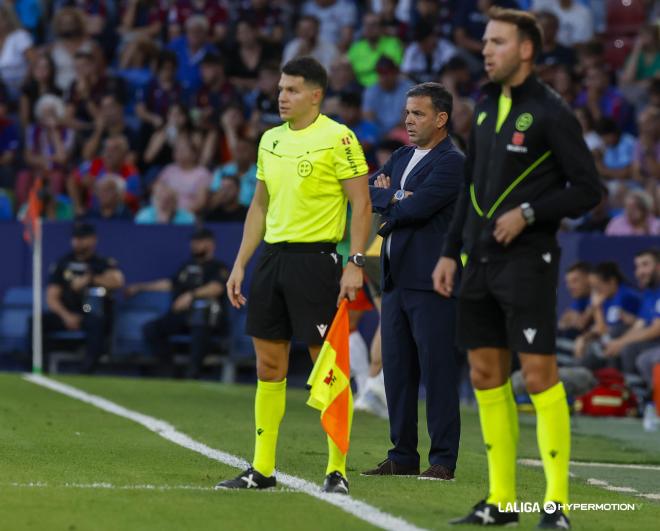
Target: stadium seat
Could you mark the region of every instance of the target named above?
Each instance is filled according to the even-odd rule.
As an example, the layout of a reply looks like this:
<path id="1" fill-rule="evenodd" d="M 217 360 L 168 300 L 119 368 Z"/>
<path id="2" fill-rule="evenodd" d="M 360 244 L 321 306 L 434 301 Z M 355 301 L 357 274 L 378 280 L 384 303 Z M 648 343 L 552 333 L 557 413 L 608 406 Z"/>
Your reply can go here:
<path id="1" fill-rule="evenodd" d="M 608 34 L 612 36 L 620 36 L 625 35 L 634 36 L 645 21 L 645 9 L 643 0 L 608 0 L 607 9 L 607 20 L 606 25 Z"/>
<path id="2" fill-rule="evenodd" d="M 9 288 L 5 294 L 0 309 L 0 353 L 22 353 L 27 352 L 29 343 L 28 338 L 28 322 L 32 312 L 32 288 L 29 286 Z"/>
<path id="3" fill-rule="evenodd" d="M 612 69 L 616 70 L 624 66 L 625 62 L 631 51 L 634 43 L 634 37 L 618 37 L 607 40 L 605 44 L 605 61 Z"/>
<path id="4" fill-rule="evenodd" d="M 145 356 L 146 348 L 143 340 L 142 329 L 145 323 L 154 319 L 165 312 L 169 307 L 171 296 L 169 292 L 142 292 L 121 302 L 116 309 L 112 345 L 112 352 L 113 358 L 122 358 L 138 356 Z"/>

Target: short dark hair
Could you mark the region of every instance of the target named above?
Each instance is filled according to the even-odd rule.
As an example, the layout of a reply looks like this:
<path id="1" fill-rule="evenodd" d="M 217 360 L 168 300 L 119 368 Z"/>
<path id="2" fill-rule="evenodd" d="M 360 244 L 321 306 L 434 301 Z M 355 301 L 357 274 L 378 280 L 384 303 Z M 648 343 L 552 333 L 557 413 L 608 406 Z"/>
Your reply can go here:
<path id="1" fill-rule="evenodd" d="M 340 104 L 348 107 L 357 108 L 361 108 L 362 104 L 362 97 L 360 93 L 353 91 L 343 91 L 340 93 L 339 100 Z"/>
<path id="2" fill-rule="evenodd" d="M 616 280 L 617 284 L 623 284 L 626 280 L 618 264 L 611 261 L 606 261 L 598 264 L 594 267 L 591 273 L 597 276 L 604 281 Z"/>
<path id="3" fill-rule="evenodd" d="M 414 97 L 429 97 L 435 110 L 438 112 L 446 112 L 448 116 L 448 124 L 451 117 L 453 106 L 453 97 L 442 84 L 435 82 L 426 82 L 413 86 L 407 93 L 407 98 Z"/>
<path id="4" fill-rule="evenodd" d="M 515 25 L 517 27 L 519 36 L 521 40 L 531 40 L 533 47 L 533 59 L 536 59 L 542 48 L 542 31 L 535 16 L 529 12 L 513 9 L 502 8 L 497 6 L 494 6 L 489 9 L 488 14 L 489 19 Z"/>
<path id="5" fill-rule="evenodd" d="M 655 261 L 659 263 L 660 263 L 660 248 L 646 248 L 636 253 L 634 257 L 637 258 L 641 256 L 647 255 L 652 256 Z"/>
<path id="6" fill-rule="evenodd" d="M 615 120 L 611 118 L 607 117 L 602 117 L 597 123 L 595 127 L 596 133 L 601 136 L 611 134 L 617 135 L 621 133 L 621 129 Z"/>
<path id="7" fill-rule="evenodd" d="M 178 65 L 178 59 L 175 53 L 169 50 L 162 50 L 158 56 L 157 63 L 157 70 L 159 70 L 166 64 L 171 64 L 176 69 Z"/>
<path id="8" fill-rule="evenodd" d="M 593 268 L 591 264 L 585 261 L 578 261 L 569 266 L 566 273 L 570 273 L 575 271 L 583 273 L 588 274 L 592 272 Z"/>
<path id="9" fill-rule="evenodd" d="M 308 56 L 295 58 L 287 62 L 282 68 L 282 73 L 291 76 L 303 77 L 304 81 L 319 86 L 324 92 L 327 90 L 328 78 L 325 68 L 315 58 Z"/>

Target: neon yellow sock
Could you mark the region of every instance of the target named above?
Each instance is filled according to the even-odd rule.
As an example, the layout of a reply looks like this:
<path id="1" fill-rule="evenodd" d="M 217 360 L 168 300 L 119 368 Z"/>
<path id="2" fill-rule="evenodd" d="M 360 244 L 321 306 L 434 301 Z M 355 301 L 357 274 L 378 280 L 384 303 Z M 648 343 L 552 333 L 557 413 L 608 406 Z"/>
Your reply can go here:
<path id="1" fill-rule="evenodd" d="M 570 436 L 570 419 L 565 390 L 562 382 L 558 382 L 556 385 L 540 393 L 530 395 L 537 414 L 537 436 L 539 451 L 541 455 L 547 484 L 544 502 L 552 501 L 564 504 L 568 504 L 569 482 Z"/>
<path id="2" fill-rule="evenodd" d="M 329 436 L 327 437 L 328 445 L 328 464 L 326 470 L 326 475 L 336 471 L 340 472 L 345 479 L 347 477 L 346 472 L 346 455 L 343 454 Z"/>
<path id="3" fill-rule="evenodd" d="M 517 413 L 510 380 L 503 385 L 496 388 L 484 390 L 475 390 L 475 394 L 479 407 L 479 412 L 483 438 L 487 451 L 489 478 L 489 494 L 486 503 L 497 504 L 515 503 L 516 499 L 516 456 L 518 432 Z"/>
<path id="4" fill-rule="evenodd" d="M 275 458 L 279 427 L 285 412 L 286 396 L 286 379 L 280 382 L 266 382 L 258 380 L 257 389 L 255 397 L 255 423 L 256 427 L 255 442 L 255 450 L 253 464 L 253 468 L 263 475 L 269 477 L 273 474 L 275 467 Z"/>

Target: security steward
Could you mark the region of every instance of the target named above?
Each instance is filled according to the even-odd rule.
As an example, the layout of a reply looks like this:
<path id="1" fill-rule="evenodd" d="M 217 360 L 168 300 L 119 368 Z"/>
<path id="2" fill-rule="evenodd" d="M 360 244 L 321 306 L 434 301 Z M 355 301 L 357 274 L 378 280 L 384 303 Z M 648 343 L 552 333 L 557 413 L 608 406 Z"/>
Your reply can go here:
<path id="1" fill-rule="evenodd" d="M 219 331 L 224 320 L 222 299 L 228 275 L 228 268 L 214 257 L 216 246 L 213 232 L 206 228 L 200 228 L 192 234 L 190 242 L 191 256 L 179 269 L 171 279 L 163 279 L 131 285 L 126 290 L 128 296 L 132 296 L 142 291 L 172 291 L 172 303 L 168 312 L 154 320 L 147 322 L 143 328 L 143 337 L 151 353 L 160 360 L 163 373 L 170 376 L 173 372 L 172 347 L 169 341 L 171 336 L 181 334 L 190 334 L 191 338 L 189 363 L 186 373 L 186 378 L 199 378 L 204 358 L 208 352 L 213 333 Z"/>
<path id="2" fill-rule="evenodd" d="M 510 381 L 512 351 L 519 355 L 526 387 L 536 410 L 538 443 L 547 483 L 544 504 L 555 503 L 558 510 L 542 511 L 539 528 L 570 528 L 565 509 L 568 502 L 568 468 L 570 452 L 570 422 L 564 387 L 559 380 L 555 350 L 556 295 L 559 255 L 556 233 L 563 217 L 581 217 L 599 202 L 602 193 L 593 159 L 583 139 L 580 125 L 566 102 L 533 74 L 534 59 L 541 49 L 541 32 L 533 15 L 522 11 L 492 8 L 483 39 L 485 68 L 491 83 L 484 88 L 485 96 L 476 107 L 464 173 L 464 180 L 443 252 L 433 274 L 434 287 L 441 295 L 450 296 L 462 250 L 468 257 L 460 288 L 457 315 L 457 337 L 459 346 L 468 350 L 471 378 L 480 412 L 482 432 L 488 458 L 489 494 L 464 517 L 451 522 L 457 524 L 502 525 L 518 523 L 518 513 L 498 510 L 516 501 L 515 467 L 518 430 L 517 412 Z"/>
<path id="3" fill-rule="evenodd" d="M 124 277 L 115 259 L 103 257 L 96 254 L 97 238 L 95 227 L 87 223 L 79 222 L 74 225 L 71 243 L 72 251 L 51 266 L 46 295 L 46 299 L 49 311 L 44 314 L 42 322 L 45 344 L 44 353 L 53 348 L 53 341 L 48 338 L 50 333 L 64 331 L 83 331 L 85 338 L 85 355 L 82 372 L 91 373 L 95 370 L 97 363 L 105 348 L 112 322 L 113 292 L 124 286 Z M 47 361 L 43 366 L 48 367 Z"/>

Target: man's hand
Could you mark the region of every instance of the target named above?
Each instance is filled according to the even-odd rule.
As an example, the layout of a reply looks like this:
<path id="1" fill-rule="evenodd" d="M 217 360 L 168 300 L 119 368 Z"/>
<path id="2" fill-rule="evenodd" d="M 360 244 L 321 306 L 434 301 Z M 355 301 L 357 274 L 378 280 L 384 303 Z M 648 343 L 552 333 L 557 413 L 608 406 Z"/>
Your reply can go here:
<path id="1" fill-rule="evenodd" d="M 234 265 L 226 285 L 227 295 L 233 307 L 238 309 L 246 304 L 247 300 L 241 293 L 241 287 L 244 277 L 244 269 L 238 265 Z"/>
<path id="2" fill-rule="evenodd" d="M 381 188 L 386 189 L 390 188 L 391 182 L 391 181 L 390 177 L 384 174 L 379 174 L 376 178 L 374 182 L 374 186 L 378 187 L 376 188 Z"/>
<path id="3" fill-rule="evenodd" d="M 441 257 L 438 262 L 432 274 L 433 284 L 434 290 L 441 295 L 445 297 L 450 297 L 454 286 L 454 279 L 457 268 L 457 264 L 455 260 L 447 257 Z"/>
<path id="4" fill-rule="evenodd" d="M 340 292 L 337 301 L 337 307 L 346 296 L 350 301 L 354 301 L 359 290 L 363 285 L 363 276 L 362 269 L 354 264 L 349 262 L 343 272 L 340 283 Z"/>
<path id="5" fill-rule="evenodd" d="M 80 329 L 82 320 L 82 315 L 72 313 L 68 313 L 61 317 L 67 329 L 71 331 L 75 331 Z"/>
<path id="6" fill-rule="evenodd" d="M 593 291 L 590 297 L 590 303 L 592 307 L 596 308 L 600 308 L 604 302 L 606 298 L 604 294 L 600 292 L 597 292 Z"/>
<path id="7" fill-rule="evenodd" d="M 613 339 L 604 347 L 603 352 L 604 356 L 609 358 L 618 356 L 625 345 L 620 339 Z"/>
<path id="8" fill-rule="evenodd" d="M 76 276 L 72 279 L 70 285 L 71 289 L 75 292 L 80 292 L 90 284 L 92 280 L 92 276 L 89 272 L 83 275 Z"/>
<path id="9" fill-rule="evenodd" d="M 509 245 L 523 230 L 527 224 L 524 218 L 520 207 L 516 207 L 502 215 L 496 220 L 495 229 L 493 235 L 497 242 L 505 246 Z"/>
<path id="10" fill-rule="evenodd" d="M 185 311 L 189 309 L 194 299 L 192 292 L 188 291 L 183 293 L 176 298 L 171 308 L 176 312 L 181 312 Z"/>

